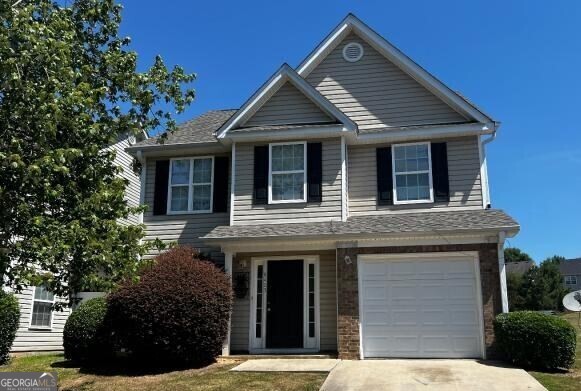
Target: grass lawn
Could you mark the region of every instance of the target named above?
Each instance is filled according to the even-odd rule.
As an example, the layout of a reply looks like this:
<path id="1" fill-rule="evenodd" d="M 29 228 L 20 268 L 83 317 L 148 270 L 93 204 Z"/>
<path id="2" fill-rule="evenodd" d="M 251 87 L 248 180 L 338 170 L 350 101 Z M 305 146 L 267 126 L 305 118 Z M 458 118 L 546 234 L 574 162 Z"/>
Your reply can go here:
<path id="1" fill-rule="evenodd" d="M 581 390 L 581 330 L 578 325 L 578 314 L 574 313 L 569 313 L 561 316 L 567 320 L 576 328 L 577 332 L 576 360 L 574 365 L 568 373 L 550 373 L 533 371 L 528 372 L 533 376 L 550 391 L 577 391 Z"/>
<path id="2" fill-rule="evenodd" d="M 193 369 L 154 374 L 137 373 L 120 369 L 112 369 L 105 371 L 95 371 L 73 366 L 59 354 L 41 354 L 15 357 L 7 366 L 0 366 L 0 371 L 20 371 L 57 372 L 59 389 L 66 390 L 103 391 L 124 391 L 133 389 L 159 391 L 190 390 L 278 390 L 282 391 L 299 390 L 319 390 L 327 374 L 319 373 L 252 373 L 230 372 L 228 370 L 242 361 L 224 360 L 201 369 Z"/>

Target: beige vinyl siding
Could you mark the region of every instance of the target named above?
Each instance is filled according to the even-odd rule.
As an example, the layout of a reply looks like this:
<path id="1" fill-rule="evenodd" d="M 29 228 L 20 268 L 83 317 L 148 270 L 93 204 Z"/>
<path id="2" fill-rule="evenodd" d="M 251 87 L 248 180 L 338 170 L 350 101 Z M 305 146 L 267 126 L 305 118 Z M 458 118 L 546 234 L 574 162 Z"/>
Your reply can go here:
<path id="1" fill-rule="evenodd" d="M 341 216 L 341 142 L 339 138 L 322 140 L 322 186 L 323 198 L 321 203 L 296 203 L 261 205 L 253 205 L 254 148 L 255 144 L 236 144 L 236 179 L 233 224 L 254 224 L 340 220 Z"/>
<path id="2" fill-rule="evenodd" d="M 319 255 L 320 269 L 320 347 L 321 351 L 337 351 L 337 324 L 336 289 L 336 272 L 335 251 L 310 251 L 306 252 L 246 253 L 241 253 L 236 255 L 233 261 L 233 272 L 237 273 L 241 272 L 250 274 L 251 257 L 255 256 L 257 257 L 290 255 L 291 256 L 300 255 Z M 249 350 L 250 304 L 250 291 L 244 299 L 235 298 L 234 302 L 231 325 L 231 336 L 230 345 L 231 351 L 247 352 Z M 246 264 L 246 268 L 242 269 L 239 262 L 244 260 Z"/>
<path id="3" fill-rule="evenodd" d="M 321 123 L 330 122 L 333 120 L 307 97 L 293 85 L 287 81 L 263 106 L 259 108 L 255 114 L 244 124 L 244 126 L 271 125 L 290 124 Z"/>
<path id="4" fill-rule="evenodd" d="M 126 138 L 106 148 L 109 150 L 114 150 L 116 153 L 114 163 L 123 169 L 119 176 L 127 180 L 129 185 L 126 188 L 125 198 L 127 201 L 129 206 L 134 207 L 138 206 L 140 201 L 140 177 L 133 172 L 133 157 L 126 152 L 125 153 L 125 148 L 131 146 Z M 139 215 L 131 215 L 126 219 L 120 219 L 119 222 L 124 225 L 131 224 L 139 224 Z"/>
<path id="5" fill-rule="evenodd" d="M 446 203 L 399 205 L 377 205 L 376 148 L 387 145 L 348 146 L 348 174 L 349 180 L 348 187 L 350 215 L 370 214 L 385 211 L 403 210 L 408 209 L 418 210 L 448 208 L 483 208 L 480 174 L 480 167 L 478 143 L 478 137 L 465 137 L 446 140 L 447 146 L 450 195 L 450 202 Z"/>
<path id="6" fill-rule="evenodd" d="M 26 286 L 21 293 L 16 294 L 21 312 L 19 326 L 11 351 L 15 352 L 38 351 L 59 351 L 63 349 L 62 342 L 62 333 L 66 320 L 71 312 L 68 308 L 63 311 L 53 311 L 53 316 L 52 329 L 48 330 L 42 329 L 34 329 L 30 328 L 30 323 L 32 307 L 32 300 L 34 291 L 34 287 Z"/>
<path id="7" fill-rule="evenodd" d="M 145 240 L 151 240 L 158 238 L 166 242 L 176 242 L 181 245 L 186 245 L 191 246 L 197 249 L 201 252 L 211 255 L 213 259 L 219 263 L 223 263 L 223 255 L 219 248 L 208 247 L 200 238 L 217 226 L 224 225 L 229 225 L 229 212 L 219 213 L 183 214 L 171 215 L 160 215 L 156 216 L 152 215 L 153 207 L 156 163 L 157 159 L 148 159 L 146 162 L 146 180 L 144 196 L 144 201 L 148 208 L 144 215 L 144 223 L 146 226 L 146 233 Z M 218 156 L 228 156 L 223 154 Z"/>
<path id="8" fill-rule="evenodd" d="M 360 130 L 411 125 L 466 122 L 466 119 L 404 72 L 355 34 L 351 33 L 306 77 L 307 81 L 336 106 L 358 124 Z M 358 42 L 364 47 L 364 54 L 360 61 L 351 63 L 344 60 L 342 53 L 343 47 L 350 42 Z"/>

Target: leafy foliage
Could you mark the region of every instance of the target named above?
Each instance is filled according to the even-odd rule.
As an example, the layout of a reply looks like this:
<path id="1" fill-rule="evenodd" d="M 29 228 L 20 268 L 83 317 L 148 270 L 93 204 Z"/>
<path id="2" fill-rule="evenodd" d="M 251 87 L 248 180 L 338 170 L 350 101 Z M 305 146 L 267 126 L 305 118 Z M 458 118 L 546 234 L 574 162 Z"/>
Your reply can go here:
<path id="1" fill-rule="evenodd" d="M 134 357 L 145 357 L 156 362 L 183 364 L 188 363 L 203 364 L 211 361 L 220 353 L 228 328 L 228 321 L 233 299 L 231 283 L 225 274 L 210 262 L 199 260 L 195 251 L 187 247 L 176 247 L 158 256 L 153 264 L 144 270 L 138 282 L 129 282 L 108 296 L 109 309 L 108 316 L 110 325 L 119 339 L 121 346 L 132 352 Z"/>
<path id="2" fill-rule="evenodd" d="M 0 253 L 0 275 L 4 274 L 10 284 L 19 289 L 24 285 L 46 284 L 51 291 L 65 299 L 75 291 L 113 288 L 117 282 L 137 271 L 137 256 L 144 254 L 150 244 L 140 245 L 144 227 L 119 225 L 116 220 L 138 212 L 142 208 L 129 208 L 123 197 L 127 181 L 117 176 L 119 169 L 114 163 L 115 152 L 105 148 L 124 135 L 136 135 L 156 128 L 175 129 L 172 112 L 181 113 L 194 99 L 194 90 L 185 87 L 196 77 L 177 66 L 169 71 L 159 55 L 146 72 L 137 72 L 137 54 L 129 49 L 130 38 L 120 37 L 121 7 L 113 0 L 79 0 L 63 3 L 49 0 L 25 0 L 17 3 L 6 1 L 0 4 L 0 231 L 0 248 L 8 250 Z"/>
<path id="3" fill-rule="evenodd" d="M 530 262 L 534 260 L 529 256 L 529 255 L 518 248 L 507 248 L 504 250 L 504 254 L 505 262 Z"/>
<path id="4" fill-rule="evenodd" d="M 498 315 L 494 323 L 494 330 L 499 349 L 505 354 L 507 359 L 517 365 L 529 368 L 553 369 L 562 368 L 569 368 L 575 363 L 576 333 L 574 327 L 567 321 L 558 317 L 535 312 L 523 311 L 502 314 Z"/>
<path id="5" fill-rule="evenodd" d="M 71 313 L 66 322 L 63 332 L 63 344 L 66 358 L 73 361 L 82 362 L 96 361 L 108 357 L 112 352 L 112 348 L 108 337 L 108 331 L 104 322 L 107 310 L 107 303 L 104 297 L 90 299 L 84 302 L 76 309 Z"/>
<path id="6" fill-rule="evenodd" d="M 562 310 L 562 299 L 569 290 L 562 285 L 562 278 L 559 269 L 559 263 L 566 259 L 559 256 L 553 256 L 543 261 L 538 267 L 535 265 L 522 276 L 511 273 L 507 274 L 507 284 L 509 299 L 509 306 L 512 311 L 525 310 L 553 310 L 557 311 Z"/>
<path id="7" fill-rule="evenodd" d="M 15 337 L 18 326 L 20 315 L 20 310 L 16 296 L 10 293 L 5 292 L 0 289 L 0 364 L 6 363 L 9 359 L 9 352 Z"/>

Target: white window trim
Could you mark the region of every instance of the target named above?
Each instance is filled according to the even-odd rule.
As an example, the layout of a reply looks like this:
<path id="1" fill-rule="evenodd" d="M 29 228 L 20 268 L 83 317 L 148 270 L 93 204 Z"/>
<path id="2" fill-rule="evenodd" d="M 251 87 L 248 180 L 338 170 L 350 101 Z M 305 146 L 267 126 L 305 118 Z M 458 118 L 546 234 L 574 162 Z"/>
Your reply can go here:
<path id="1" fill-rule="evenodd" d="M 577 285 L 577 276 L 575 275 L 566 275 L 564 279 L 565 284 L 568 285 Z"/>
<path id="2" fill-rule="evenodd" d="M 306 141 L 299 141 L 297 142 L 292 142 L 270 143 L 269 146 L 269 155 L 268 162 L 269 166 L 268 187 L 268 204 L 302 203 L 307 202 L 307 145 Z M 272 200 L 272 178 L 273 174 L 272 167 L 272 146 L 289 145 L 298 145 L 303 144 L 303 153 L 304 163 L 303 170 L 276 171 L 276 174 L 288 174 L 299 173 L 303 172 L 303 198 L 294 200 Z"/>
<path id="3" fill-rule="evenodd" d="M 212 213 L 213 209 L 214 180 L 215 162 L 215 156 L 196 156 L 194 157 L 183 157 L 170 159 L 170 165 L 168 181 L 167 200 L 167 209 L 166 211 L 167 215 L 194 214 Z M 202 160 L 204 159 L 211 159 L 211 167 L 212 167 L 210 187 L 210 208 L 206 210 L 193 210 L 193 187 L 195 186 L 193 183 L 193 166 L 195 160 Z M 179 161 L 182 160 L 188 160 L 190 164 L 189 171 L 188 196 L 188 210 L 184 211 L 171 211 L 172 187 L 182 187 L 186 186 L 185 184 L 173 186 L 171 181 L 174 161 Z M 208 183 L 196 184 L 197 185 L 207 185 Z"/>
<path id="4" fill-rule="evenodd" d="M 414 143 L 393 144 L 391 147 L 392 163 L 392 176 L 393 190 L 392 188 L 393 195 L 394 205 L 417 204 L 434 203 L 433 178 L 431 152 L 431 142 L 418 142 Z M 401 147 L 410 146 L 413 145 L 427 145 L 428 153 L 428 166 L 429 188 L 430 199 L 414 200 L 401 200 L 401 201 L 397 199 L 397 184 L 396 179 L 395 156 L 395 147 Z M 397 174 L 401 175 L 426 173 L 425 169 L 420 171 L 408 171 Z"/>
<path id="5" fill-rule="evenodd" d="M 52 330 L 53 326 L 54 318 L 54 309 L 51 309 L 50 326 L 43 326 L 33 325 L 32 323 L 34 311 L 34 302 L 40 302 L 54 304 L 55 302 L 55 297 L 53 293 L 53 301 L 47 300 L 39 300 L 35 299 L 35 293 L 38 286 L 32 286 L 32 293 L 30 310 L 29 325 L 29 329 L 40 330 Z"/>

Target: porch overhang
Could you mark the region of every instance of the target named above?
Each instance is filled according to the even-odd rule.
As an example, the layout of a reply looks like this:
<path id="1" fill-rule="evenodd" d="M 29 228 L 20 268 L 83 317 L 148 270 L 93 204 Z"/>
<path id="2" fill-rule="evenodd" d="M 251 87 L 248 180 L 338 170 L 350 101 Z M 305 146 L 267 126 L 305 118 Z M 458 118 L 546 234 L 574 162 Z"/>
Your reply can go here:
<path id="1" fill-rule="evenodd" d="M 201 238 L 210 245 L 221 247 L 223 251 L 235 252 L 252 251 L 271 251 L 275 249 L 282 251 L 335 249 L 344 246 L 370 247 L 375 246 L 433 244 L 494 243 L 498 242 L 499 232 L 503 232 L 506 237 L 514 237 L 518 232 L 521 226 L 502 210 L 474 210 L 438 212 L 410 213 L 350 217 L 346 222 L 336 221 L 304 223 L 219 226 Z"/>

